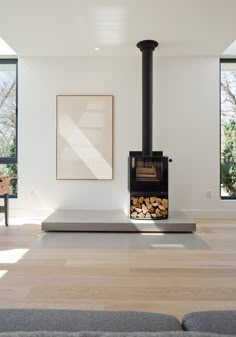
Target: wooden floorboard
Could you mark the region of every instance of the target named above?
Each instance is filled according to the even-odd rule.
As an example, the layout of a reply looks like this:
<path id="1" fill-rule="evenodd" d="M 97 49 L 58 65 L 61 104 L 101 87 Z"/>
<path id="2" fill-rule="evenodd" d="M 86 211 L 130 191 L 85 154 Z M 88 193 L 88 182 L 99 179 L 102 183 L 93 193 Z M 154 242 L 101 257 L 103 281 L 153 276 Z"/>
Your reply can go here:
<path id="1" fill-rule="evenodd" d="M 109 249 L 49 248 L 35 248 L 31 243 L 41 235 L 41 226 L 34 224 L 6 226 L 0 225 L 0 308 L 60 308 L 104 310 L 131 310 L 160 312 L 173 314 L 180 318 L 187 312 L 191 311 L 225 309 L 236 309 L 236 221 L 222 220 L 213 221 L 201 220 L 197 226 L 197 235 L 205 243 L 207 248 L 201 249 L 186 248 L 182 249 Z"/>

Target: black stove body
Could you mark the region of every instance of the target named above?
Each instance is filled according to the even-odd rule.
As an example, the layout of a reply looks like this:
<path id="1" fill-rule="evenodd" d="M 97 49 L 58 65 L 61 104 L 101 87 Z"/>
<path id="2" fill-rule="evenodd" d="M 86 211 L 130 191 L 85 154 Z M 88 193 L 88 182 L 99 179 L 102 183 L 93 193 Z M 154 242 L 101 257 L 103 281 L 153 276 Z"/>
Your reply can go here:
<path id="1" fill-rule="evenodd" d="M 131 151 L 129 154 L 129 159 L 128 163 L 129 175 L 130 207 L 129 211 L 131 219 L 146 219 L 159 220 L 168 218 L 168 164 L 169 160 L 168 157 L 164 156 L 162 151 L 153 151 L 152 148 L 152 120 L 153 116 L 152 112 L 153 102 L 153 51 L 158 45 L 157 41 L 149 40 L 145 40 L 138 43 L 137 46 L 142 52 L 142 151 Z"/>

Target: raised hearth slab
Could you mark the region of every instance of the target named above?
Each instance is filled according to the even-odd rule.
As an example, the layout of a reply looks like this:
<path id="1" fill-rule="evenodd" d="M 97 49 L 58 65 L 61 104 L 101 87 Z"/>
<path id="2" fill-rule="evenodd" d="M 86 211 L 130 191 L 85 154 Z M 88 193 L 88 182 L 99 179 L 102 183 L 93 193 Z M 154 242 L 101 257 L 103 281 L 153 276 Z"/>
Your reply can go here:
<path id="1" fill-rule="evenodd" d="M 132 220 L 122 211 L 114 210 L 116 211 L 107 210 L 103 211 L 91 210 L 57 210 L 42 222 L 42 231 L 58 231 L 67 232 L 71 231 L 82 232 L 196 232 L 196 223 L 183 212 L 181 211 L 169 211 L 169 218 L 165 220 Z"/>

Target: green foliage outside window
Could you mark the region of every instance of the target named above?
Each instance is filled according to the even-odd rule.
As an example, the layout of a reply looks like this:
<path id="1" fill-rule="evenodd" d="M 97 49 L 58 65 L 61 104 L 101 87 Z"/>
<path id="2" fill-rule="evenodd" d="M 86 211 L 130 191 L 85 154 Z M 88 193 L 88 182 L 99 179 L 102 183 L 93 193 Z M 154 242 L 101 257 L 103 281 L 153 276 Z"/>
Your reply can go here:
<path id="1" fill-rule="evenodd" d="M 17 60 L 0 60 L 0 173 L 4 175 L 9 175 L 11 180 L 10 181 L 10 195 L 17 196 L 17 168 L 16 129 L 17 121 L 16 123 L 17 113 L 16 115 L 17 107 L 17 78 L 16 74 L 17 70 Z"/>
<path id="2" fill-rule="evenodd" d="M 230 120 L 224 124 L 224 142 L 223 155 L 222 172 L 222 176 L 221 176 L 223 187 L 231 197 L 236 195 L 236 121 L 234 120 Z"/>
<path id="3" fill-rule="evenodd" d="M 236 198 L 236 60 L 224 60 L 221 64 L 221 197 L 225 198 L 230 197 Z"/>

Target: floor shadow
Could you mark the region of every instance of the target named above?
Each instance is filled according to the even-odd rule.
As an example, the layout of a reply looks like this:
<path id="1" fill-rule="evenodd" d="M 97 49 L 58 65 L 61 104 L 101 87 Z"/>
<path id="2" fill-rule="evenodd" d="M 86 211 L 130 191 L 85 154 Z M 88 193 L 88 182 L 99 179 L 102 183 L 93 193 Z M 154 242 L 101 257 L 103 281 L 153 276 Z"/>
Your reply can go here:
<path id="1" fill-rule="evenodd" d="M 208 249 L 208 245 L 196 234 L 190 233 L 178 234 L 170 233 L 86 233 L 82 232 L 80 233 L 49 232 L 41 234 L 42 236 L 33 241 L 31 247 L 34 248 L 67 248 L 100 249 L 130 249 L 128 248 L 137 249 L 188 249 L 192 250 L 201 249 Z"/>

